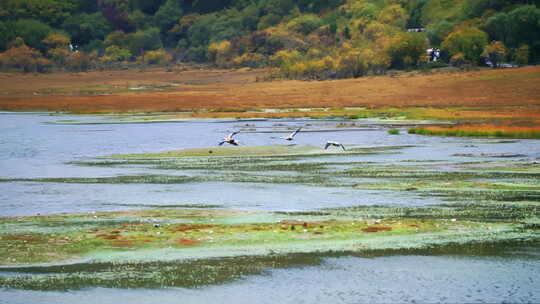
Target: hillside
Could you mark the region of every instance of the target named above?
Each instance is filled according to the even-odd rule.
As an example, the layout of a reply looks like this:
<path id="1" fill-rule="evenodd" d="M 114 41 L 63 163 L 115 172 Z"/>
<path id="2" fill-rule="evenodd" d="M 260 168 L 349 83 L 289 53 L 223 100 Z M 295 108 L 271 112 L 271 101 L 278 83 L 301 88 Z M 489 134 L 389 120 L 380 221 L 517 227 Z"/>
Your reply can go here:
<path id="1" fill-rule="evenodd" d="M 443 66 L 449 63 L 453 65 L 481 65 L 488 62 L 495 66 L 503 62 L 512 62 L 520 65 L 540 61 L 540 0 L 522 0 L 518 1 L 500 0 L 338 0 L 233 0 L 211 1 L 165 0 L 5 0 L 0 3 L 0 51 L 5 51 L 0 56 L 1 68 L 6 71 L 45 72 L 66 70 L 113 69 L 132 64 L 141 65 L 169 65 L 179 62 L 208 62 L 220 67 L 277 67 L 279 76 L 287 78 L 304 79 L 347 78 L 383 73 L 389 69 L 410 69 Z M 434 58 L 425 51 L 429 48 L 441 49 L 437 62 L 427 63 Z"/>

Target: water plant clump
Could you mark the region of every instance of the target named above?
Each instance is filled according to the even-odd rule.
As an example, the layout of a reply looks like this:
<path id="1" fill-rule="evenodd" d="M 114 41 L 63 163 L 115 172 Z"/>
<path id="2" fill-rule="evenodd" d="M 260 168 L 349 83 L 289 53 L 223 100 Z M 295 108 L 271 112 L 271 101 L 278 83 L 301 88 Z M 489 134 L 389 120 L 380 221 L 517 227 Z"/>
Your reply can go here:
<path id="1" fill-rule="evenodd" d="M 310 252 L 320 250 L 349 250 L 352 243 L 371 244 L 381 238 L 389 238 L 399 243 L 400 237 L 415 237 L 427 234 L 444 236 L 458 232 L 474 239 L 475 234 L 510 231 L 516 232 L 523 231 L 520 220 L 540 217 L 538 208 L 534 205 L 472 205 L 467 206 L 424 208 L 354 207 L 338 209 L 324 209 L 322 214 L 272 214 L 204 209 L 151 209 L 106 213 L 4 218 L 2 224 L 23 228 L 9 231 L 2 230 L 0 234 L 0 264 L 7 265 L 52 262 L 80 259 L 112 260 L 127 261 L 134 259 L 177 258 L 229 255 L 232 247 L 235 254 L 256 255 L 264 253 L 270 248 L 277 252 Z M 164 255 L 147 254 L 148 250 L 166 250 L 171 251 Z M 52 226 L 58 229 L 38 229 Z M 77 225 L 85 222 L 93 225 Z"/>

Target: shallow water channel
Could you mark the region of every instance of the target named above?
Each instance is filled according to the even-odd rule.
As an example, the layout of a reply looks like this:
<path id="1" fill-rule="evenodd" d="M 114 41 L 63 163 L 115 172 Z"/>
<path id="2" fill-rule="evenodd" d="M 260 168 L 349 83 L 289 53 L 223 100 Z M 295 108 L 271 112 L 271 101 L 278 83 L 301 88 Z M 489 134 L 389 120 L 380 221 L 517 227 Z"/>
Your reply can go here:
<path id="1" fill-rule="evenodd" d="M 456 138 L 409 135 L 404 128 L 400 135 L 389 135 L 386 128 L 374 126 L 360 130 L 349 131 L 345 128 L 335 128 L 343 121 L 299 120 L 230 121 L 222 120 L 190 121 L 171 123 L 89 124 L 101 117 L 55 116 L 44 113 L 0 113 L 0 178 L 106 177 L 128 175 L 163 174 L 173 175 L 186 173 L 138 166 L 114 167 L 80 166 L 69 163 L 115 154 L 136 153 L 152 153 L 190 148 L 213 147 L 225 136 L 235 130 L 249 131 L 236 135 L 240 144 L 249 146 L 283 144 L 288 144 L 277 137 L 287 135 L 290 130 L 302 126 L 307 130 L 295 137 L 295 144 L 321 146 L 328 140 L 338 141 L 346 146 L 367 147 L 404 147 L 385 153 L 348 156 L 329 156 L 316 161 L 348 162 L 352 161 L 379 164 L 419 165 L 419 161 L 431 161 L 446 166 L 462 162 L 498 160 L 491 155 L 516 155 L 518 159 L 532 160 L 540 157 L 540 141 Z M 349 187 L 320 187 L 298 184 L 234 183 L 216 181 L 175 184 L 108 184 L 48 183 L 23 181 L 0 183 L 0 216 L 121 210 L 139 208 L 143 205 L 208 204 L 243 210 L 286 211 L 312 210 L 324 207 L 337 207 L 363 205 L 423 206 L 442 202 L 438 198 L 422 196 L 411 193 L 395 193 L 387 191 L 353 190 Z M 71 119 L 82 120 L 90 123 L 75 125 L 50 124 L 58 121 Z M 314 132 L 319 129 L 333 129 L 335 132 Z"/>
<path id="2" fill-rule="evenodd" d="M 333 155 L 298 161 L 338 162 L 354 162 L 358 164 L 411 166 L 425 163 L 445 169 L 465 163 L 508 159 L 530 162 L 540 159 L 540 141 L 436 137 L 409 135 L 403 126 L 399 135 L 388 135 L 389 125 L 370 121 L 355 122 L 354 129 L 351 121 L 296 119 L 248 120 L 209 120 L 151 123 L 99 123 L 103 117 L 56 115 L 45 113 L 0 113 L 0 178 L 13 179 L 111 177 L 131 175 L 164 174 L 171 175 L 208 174 L 204 171 L 180 172 L 148 166 L 87 166 L 74 164 L 114 154 L 153 153 L 191 148 L 211 148 L 232 131 L 241 130 L 236 139 L 244 146 L 289 144 L 278 138 L 301 126 L 304 130 L 295 137 L 295 144 L 321 146 L 328 140 L 338 141 L 348 147 L 367 148 L 396 147 L 385 153 L 370 153 L 354 155 Z M 280 267 L 264 267 L 254 273 L 239 273 L 218 283 L 184 287 L 130 289 L 92 286 L 66 291 L 33 291 L 0 288 L 0 303 L 112 303 L 120 300 L 135 303 L 230 303 L 400 303 L 409 302 L 482 303 L 540 303 L 540 270 L 539 245 L 524 245 L 481 254 L 472 251 L 465 254 L 445 254 L 429 255 L 428 251 L 417 255 L 395 253 L 371 257 L 346 255 L 306 257 L 300 262 Z M 44 182 L 31 180 L 0 182 L 0 216 L 112 211 L 176 205 L 210 205 L 225 209 L 267 211 L 316 211 L 322 208 L 377 205 L 382 206 L 413 207 L 438 205 L 447 202 L 440 197 L 402 191 L 358 189 L 347 185 L 330 187 L 297 183 L 269 183 L 210 180 L 202 182 L 164 184 L 156 183 L 76 183 Z M 83 120 L 86 124 L 56 124 L 60 120 Z M 3 272 L 2 276 L 14 274 Z"/>

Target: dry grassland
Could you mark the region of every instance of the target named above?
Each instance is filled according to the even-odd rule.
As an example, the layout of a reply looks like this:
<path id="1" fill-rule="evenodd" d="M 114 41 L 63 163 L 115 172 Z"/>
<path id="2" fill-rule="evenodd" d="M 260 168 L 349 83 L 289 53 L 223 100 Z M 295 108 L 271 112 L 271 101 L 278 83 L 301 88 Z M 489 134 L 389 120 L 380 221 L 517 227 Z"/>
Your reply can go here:
<path id="1" fill-rule="evenodd" d="M 436 73 L 432 74 L 406 73 L 396 76 L 380 76 L 328 81 L 296 81 L 292 80 L 260 81 L 268 72 L 264 70 L 193 70 L 167 72 L 163 69 L 114 71 L 31 75 L 0 73 L 0 109 L 20 111 L 36 110 L 45 111 L 63 111 L 81 113 L 154 112 L 195 111 L 193 117 L 290 116 L 306 116 L 314 113 L 256 113 L 259 109 L 272 108 L 326 108 L 341 109 L 340 113 L 345 113 L 344 107 L 365 107 L 369 109 L 378 109 L 389 107 L 401 109 L 424 117 L 466 119 L 508 119 L 517 118 L 532 121 L 540 119 L 540 66 L 515 69 Z"/>

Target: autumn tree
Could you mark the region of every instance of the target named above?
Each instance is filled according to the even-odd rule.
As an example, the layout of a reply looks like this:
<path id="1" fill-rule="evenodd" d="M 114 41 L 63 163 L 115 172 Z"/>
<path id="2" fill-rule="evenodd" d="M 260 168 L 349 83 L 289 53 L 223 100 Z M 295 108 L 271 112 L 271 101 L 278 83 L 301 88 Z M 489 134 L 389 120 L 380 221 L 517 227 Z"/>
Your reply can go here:
<path id="1" fill-rule="evenodd" d="M 52 59 L 55 63 L 59 65 L 63 65 L 66 59 L 70 54 L 69 45 L 71 40 L 66 36 L 61 34 L 55 33 L 51 33 L 42 41 L 46 47 L 48 57 Z"/>
<path id="2" fill-rule="evenodd" d="M 419 65 L 421 62 L 426 60 L 427 39 L 424 33 L 402 33 L 394 39 L 388 47 L 387 52 L 391 58 L 393 66 L 400 68 L 407 68 Z"/>
<path id="3" fill-rule="evenodd" d="M 500 64 L 505 58 L 508 53 L 508 51 L 506 47 L 502 42 L 498 41 L 492 41 L 490 44 L 486 45 L 482 54 L 482 56 L 486 57 L 491 63 L 493 68 L 501 66 L 500 65 Z"/>
<path id="4" fill-rule="evenodd" d="M 400 28 L 405 28 L 406 22 L 409 17 L 405 9 L 398 5 L 390 5 L 381 10 L 377 18 L 380 23 L 391 25 Z"/>
<path id="5" fill-rule="evenodd" d="M 472 63 L 480 63 L 480 58 L 485 46 L 487 45 L 488 35 L 483 31 L 475 27 L 460 27 L 455 30 L 445 38 L 441 46 L 446 51 L 452 56 L 462 53 L 465 61 L 469 61 Z"/>
<path id="6" fill-rule="evenodd" d="M 5 67 L 12 68 L 22 69 L 25 73 L 37 71 L 43 72 L 45 66 L 49 65 L 48 61 L 42 57 L 40 52 L 30 47 L 23 43 L 24 44 L 14 47 L 13 47 L 2 53 L 0 53 L 0 64 Z"/>
<path id="7" fill-rule="evenodd" d="M 90 53 L 82 51 L 77 51 L 79 52 L 74 52 L 70 54 L 66 61 L 66 66 L 71 70 L 84 72 L 91 68 L 96 60 L 97 55 L 94 51 Z"/>
<path id="8" fill-rule="evenodd" d="M 231 43 L 226 40 L 217 43 L 213 43 L 209 45 L 208 50 L 208 54 L 209 60 L 213 62 L 219 66 L 225 66 L 229 65 L 231 60 L 233 56 L 233 51 Z"/>
<path id="9" fill-rule="evenodd" d="M 108 47 L 105 50 L 105 56 L 109 57 L 111 61 L 116 62 L 129 60 L 132 56 L 132 54 L 129 50 L 124 48 L 120 48 L 119 46 L 113 45 Z"/>
<path id="10" fill-rule="evenodd" d="M 163 65 L 168 63 L 172 60 L 172 56 L 169 54 L 163 49 L 159 49 L 157 50 L 149 51 L 144 54 L 145 55 L 138 58 L 138 62 L 148 64 L 156 64 Z"/>

